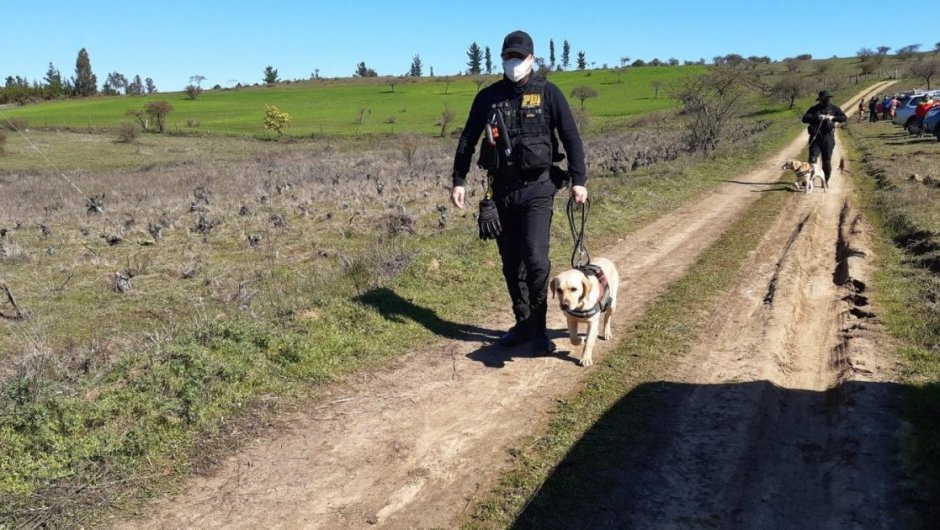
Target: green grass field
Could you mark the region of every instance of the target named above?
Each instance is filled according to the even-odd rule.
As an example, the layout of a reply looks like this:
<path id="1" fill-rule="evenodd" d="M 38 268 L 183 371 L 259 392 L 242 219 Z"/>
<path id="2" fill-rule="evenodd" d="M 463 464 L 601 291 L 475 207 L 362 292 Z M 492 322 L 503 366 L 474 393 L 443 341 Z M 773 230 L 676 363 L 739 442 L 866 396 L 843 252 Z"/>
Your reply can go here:
<path id="1" fill-rule="evenodd" d="M 397 77 L 394 90 L 381 78 L 309 81 L 266 87 L 247 87 L 238 89 L 206 90 L 194 101 L 181 92 L 137 97 L 114 96 L 50 102 L 2 111 L 8 118 L 24 118 L 32 127 L 81 129 L 115 128 L 128 118 L 124 114 L 129 110 L 142 108 L 146 102 L 167 100 L 175 109 L 167 116 L 168 131 L 261 136 L 269 134 L 263 126 L 266 105 L 274 105 L 293 117 L 288 133 L 294 136 L 341 135 L 411 131 L 427 134 L 440 133 L 440 116 L 447 108 L 456 116 L 449 129 L 460 127 L 477 89 L 475 78 L 460 75 L 448 83 L 442 78 L 420 78 L 407 84 Z M 700 65 L 650 68 L 633 68 L 620 75 L 611 69 L 554 73 L 549 78 L 567 95 L 577 86 L 591 86 L 599 94 L 584 103 L 597 125 L 644 113 L 676 106 L 662 88 L 657 96 L 654 82 L 664 86 L 682 77 L 704 70 Z M 490 75 L 481 86 L 485 86 L 499 79 Z M 576 101 L 570 101 L 573 108 L 581 105 Z"/>

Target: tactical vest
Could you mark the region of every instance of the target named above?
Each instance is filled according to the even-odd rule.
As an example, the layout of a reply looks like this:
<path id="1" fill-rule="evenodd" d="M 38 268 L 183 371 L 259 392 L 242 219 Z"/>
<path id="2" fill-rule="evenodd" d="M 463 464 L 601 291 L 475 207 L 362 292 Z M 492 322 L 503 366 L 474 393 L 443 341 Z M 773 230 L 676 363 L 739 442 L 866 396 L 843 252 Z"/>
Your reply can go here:
<path id="1" fill-rule="evenodd" d="M 511 151 L 508 155 L 501 147 L 500 138 L 495 140 L 496 146 L 490 145 L 490 138 L 485 135 L 481 143 L 479 166 L 497 175 L 508 172 L 512 172 L 525 178 L 539 175 L 548 170 L 552 163 L 553 157 L 552 137 L 544 107 L 544 88 L 547 82 L 544 78 L 533 78 L 527 84 L 518 110 L 513 109 L 508 100 L 493 105 L 488 121 L 492 127 L 497 121 L 494 113 L 500 112 L 506 130 L 499 130 L 497 134 L 509 136 Z"/>

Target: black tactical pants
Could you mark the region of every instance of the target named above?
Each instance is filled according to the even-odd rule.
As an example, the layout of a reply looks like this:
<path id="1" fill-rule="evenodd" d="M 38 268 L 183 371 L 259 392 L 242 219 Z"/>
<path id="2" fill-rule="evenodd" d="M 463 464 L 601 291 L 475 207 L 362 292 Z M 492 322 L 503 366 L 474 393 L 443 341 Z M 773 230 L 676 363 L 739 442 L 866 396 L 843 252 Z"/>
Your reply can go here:
<path id="1" fill-rule="evenodd" d="M 832 172 L 832 168 L 831 159 L 835 144 L 835 139 L 834 134 L 830 134 L 820 135 L 815 138 L 809 146 L 809 159 L 810 163 L 815 163 L 815 161 L 821 157 L 822 161 L 822 168 L 825 175 L 826 182 L 828 182 Z"/>
<path id="2" fill-rule="evenodd" d="M 512 307 L 517 323 L 526 322 L 534 335 L 545 334 L 547 305 L 547 287 L 550 269 L 549 250 L 550 234 L 553 211 L 553 201 L 556 188 L 550 180 L 546 179 L 526 186 L 504 189 L 495 188 L 495 199 L 502 229 L 497 242 L 503 265 L 503 273 L 512 303 Z"/>

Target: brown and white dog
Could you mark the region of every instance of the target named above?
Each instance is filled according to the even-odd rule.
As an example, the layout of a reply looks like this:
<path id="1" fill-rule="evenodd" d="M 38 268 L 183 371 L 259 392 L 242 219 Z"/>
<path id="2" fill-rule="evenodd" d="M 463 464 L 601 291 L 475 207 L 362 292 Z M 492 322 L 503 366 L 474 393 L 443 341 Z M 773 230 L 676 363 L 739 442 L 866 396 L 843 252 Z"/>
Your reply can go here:
<path id="1" fill-rule="evenodd" d="M 824 191 L 828 192 L 828 183 L 826 182 L 825 175 L 819 163 L 812 163 L 804 162 L 794 159 L 786 161 L 780 169 L 791 170 L 796 174 L 795 188 L 799 189 L 804 189 L 806 193 L 812 192 L 814 188 L 814 179 L 819 178 L 823 185 Z"/>
<path id="2" fill-rule="evenodd" d="M 598 335 L 605 340 L 611 339 L 611 318 L 616 309 L 619 284 L 619 274 L 613 262 L 605 258 L 599 258 L 588 264 L 599 268 L 606 281 L 602 282 L 596 274 L 591 271 L 587 274 L 579 268 L 568 269 L 555 276 L 550 283 L 553 298 L 558 298 L 560 307 L 566 314 L 570 343 L 575 346 L 582 344 L 582 339 L 578 333 L 578 325 L 583 322 L 587 325 L 580 365 L 585 366 L 593 365 L 593 349 Z M 603 331 L 599 330 L 603 315 Z"/>

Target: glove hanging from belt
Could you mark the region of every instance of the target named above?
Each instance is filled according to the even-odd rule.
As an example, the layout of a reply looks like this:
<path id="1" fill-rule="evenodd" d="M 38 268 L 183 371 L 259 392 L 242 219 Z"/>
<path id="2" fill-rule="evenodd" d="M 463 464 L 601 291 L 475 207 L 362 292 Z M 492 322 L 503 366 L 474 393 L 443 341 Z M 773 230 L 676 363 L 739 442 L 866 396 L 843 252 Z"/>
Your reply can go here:
<path id="1" fill-rule="evenodd" d="M 478 218 L 479 230 L 479 236 L 480 240 L 496 239 L 500 234 L 502 230 L 495 202 L 491 199 L 482 199 L 479 204 L 480 209 Z"/>

